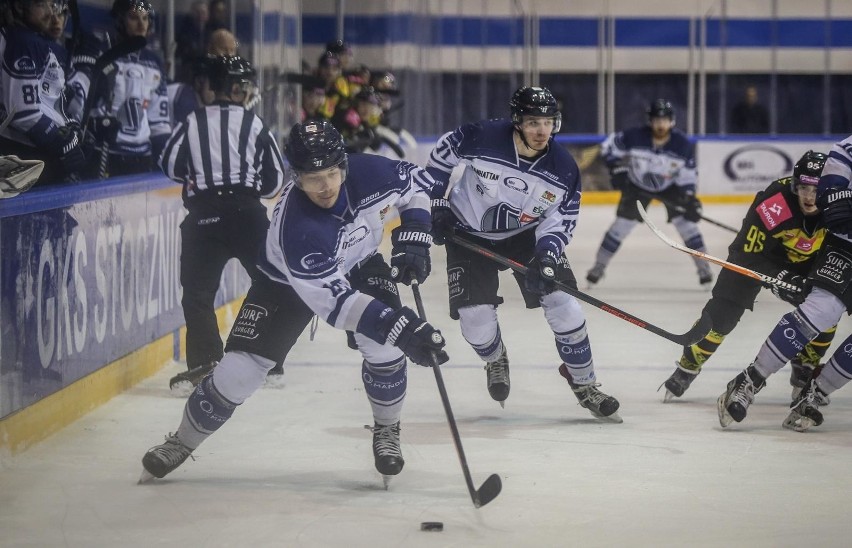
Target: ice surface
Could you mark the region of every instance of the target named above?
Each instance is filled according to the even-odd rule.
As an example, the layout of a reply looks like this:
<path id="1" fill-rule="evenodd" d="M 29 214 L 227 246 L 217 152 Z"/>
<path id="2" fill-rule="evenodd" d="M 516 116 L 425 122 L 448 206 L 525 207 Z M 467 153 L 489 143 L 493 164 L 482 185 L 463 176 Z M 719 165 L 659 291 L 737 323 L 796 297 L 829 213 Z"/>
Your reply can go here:
<path id="1" fill-rule="evenodd" d="M 405 468 L 386 492 L 372 462 L 370 433 L 362 425 L 373 423 L 360 378 L 360 356 L 346 347 L 344 334 L 322 324 L 312 343 L 305 334 L 289 356 L 283 389 L 261 389 L 186 463 L 165 479 L 137 487 L 143 453 L 178 426 L 184 402 L 168 395 L 167 380 L 179 370 L 173 365 L 22 454 L 3 461 L 0 470 L 0 546 L 345 546 L 350 547 L 659 546 L 846 546 L 852 529 L 846 512 L 852 477 L 845 471 L 852 449 L 852 400 L 848 389 L 833 394 L 824 425 L 804 434 L 781 429 L 790 396 L 788 368 L 771 378 L 744 421 L 723 431 L 717 423 L 715 401 L 729 380 L 752 359 L 769 330 L 789 307 L 765 291 L 681 400 L 665 405 L 657 388 L 668 377 L 681 350 L 675 344 L 584 304 L 601 389 L 619 398 L 624 424 L 600 423 L 579 406 L 557 370 L 559 360 L 541 312 L 524 309 L 511 279 L 505 277 L 502 292 L 507 302 L 499 311 L 512 369 L 512 391 L 504 410 L 487 395 L 483 367 L 447 315 L 442 249 L 436 249 L 436 275 L 423 286 L 427 316 L 447 335 L 450 360 L 442 369 L 476 486 L 494 472 L 502 476 L 503 493 L 487 506 L 475 510 L 466 490 L 431 370 L 411 366 L 402 432 Z M 672 332 L 686 332 L 710 294 L 700 289 L 691 258 L 667 247 L 640 225 L 626 242 L 593 295 Z M 579 278 L 583 278 L 614 212 L 613 206 L 585 206 L 568 255 Z M 709 253 L 725 258 L 732 233 L 704 224 Z M 746 205 L 707 205 L 705 215 L 738 226 Z M 676 235 L 657 205 L 650 215 L 668 234 Z M 444 521 L 444 532 L 420 532 L 422 521 Z M 843 318 L 837 342 L 849 335 L 849 319 Z M 401 289 L 410 305 L 410 290 Z"/>

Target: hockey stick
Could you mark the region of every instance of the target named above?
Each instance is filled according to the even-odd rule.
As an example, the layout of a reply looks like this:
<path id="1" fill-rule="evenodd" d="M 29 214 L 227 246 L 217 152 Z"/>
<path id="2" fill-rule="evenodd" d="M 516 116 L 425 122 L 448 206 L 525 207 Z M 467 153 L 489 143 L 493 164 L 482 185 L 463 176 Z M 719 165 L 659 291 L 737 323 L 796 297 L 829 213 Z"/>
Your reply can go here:
<path id="1" fill-rule="evenodd" d="M 747 268 L 687 247 L 674 241 L 666 235 L 648 218 L 647 213 L 641 203 L 637 199 L 637 207 L 640 215 L 645 223 L 659 239 L 671 247 L 678 250 L 693 256 L 700 258 L 761 282 L 768 285 L 773 285 L 788 291 L 799 292 L 803 290 L 798 286 L 758 272 Z"/>
<path id="2" fill-rule="evenodd" d="M 470 496 L 475 507 L 479 508 L 487 504 L 499 495 L 503 486 L 500 477 L 495 474 L 489 476 L 478 490 L 474 488 L 473 482 L 464 452 L 461 440 L 439 365 L 435 363 L 432 367 L 442 402 L 466 483 Z M 411 282 L 411 286 L 419 317 L 426 322 L 426 317 L 418 284 L 416 280 Z"/>
<path id="3" fill-rule="evenodd" d="M 637 187 L 638 193 L 645 197 L 660 201 L 660 202 L 669 207 L 682 214 L 687 210 L 684 207 L 654 194 L 643 190 Z M 704 221 L 729 231 L 737 233 L 738 229 L 719 221 L 714 220 L 703 215 L 699 215 L 699 218 Z"/>
<path id="4" fill-rule="evenodd" d="M 114 70 L 113 63 L 120 58 L 142 49 L 146 46 L 147 42 L 146 38 L 141 36 L 132 36 L 119 42 L 100 56 L 95 63 L 91 74 L 89 92 L 86 97 L 83 110 L 81 122 L 81 128 L 84 138 L 86 133 L 91 111 L 95 105 L 97 88 L 100 80 Z"/>
<path id="5" fill-rule="evenodd" d="M 79 47 L 82 40 L 82 29 L 81 16 L 79 11 L 78 0 L 69 0 L 68 6 L 73 27 L 70 45 L 68 49 L 67 56 L 68 60 L 72 60 Z"/>
<path id="6" fill-rule="evenodd" d="M 708 314 L 704 311 L 701 317 L 691 329 L 683 334 L 671 333 L 628 313 L 558 281 L 554 281 L 556 288 L 619 318 L 682 346 L 689 346 L 702 339 L 712 329 L 712 323 Z M 452 234 L 448 239 L 453 242 L 508 267 L 517 272 L 525 275 L 529 271 L 528 267 L 516 261 L 497 254 L 479 245 Z"/>

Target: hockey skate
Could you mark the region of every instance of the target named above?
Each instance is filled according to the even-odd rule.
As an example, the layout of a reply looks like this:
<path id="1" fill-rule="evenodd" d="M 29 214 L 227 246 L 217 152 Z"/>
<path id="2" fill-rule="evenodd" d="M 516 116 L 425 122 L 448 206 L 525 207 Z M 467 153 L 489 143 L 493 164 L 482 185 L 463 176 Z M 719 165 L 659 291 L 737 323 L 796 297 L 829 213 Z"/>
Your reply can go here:
<path id="1" fill-rule="evenodd" d="M 699 283 L 701 287 L 709 291 L 712 287 L 713 278 L 712 271 L 707 263 L 703 263 L 698 269 Z"/>
<path id="2" fill-rule="evenodd" d="M 615 398 L 604 393 L 597 388 L 601 384 L 595 383 L 584 385 L 578 385 L 574 383 L 566 364 L 563 363 L 559 368 L 560 374 L 567 380 L 579 403 L 583 407 L 589 410 L 594 417 L 616 423 L 621 423 L 624 421 L 617 412 L 620 405 Z"/>
<path id="3" fill-rule="evenodd" d="M 603 277 L 606 266 L 601 263 L 595 263 L 591 269 L 587 272 L 586 279 L 588 283 L 588 287 L 590 288 L 597 284 Z"/>
<path id="4" fill-rule="evenodd" d="M 828 397 L 817 385 L 815 379 L 811 379 L 808 383 L 802 390 L 798 398 L 791 403 L 791 411 L 782 424 L 783 427 L 800 432 L 806 432 L 810 427 L 822 425 L 823 420 L 823 415 L 819 410 L 820 400 Z"/>
<path id="5" fill-rule="evenodd" d="M 285 384 L 284 381 L 284 375 L 283 364 L 276 364 L 267 374 L 264 385 L 266 388 L 279 389 L 283 388 Z"/>
<path id="6" fill-rule="evenodd" d="M 485 367 L 487 375 L 487 386 L 490 396 L 503 407 L 510 391 L 509 363 L 505 347 L 499 357 L 494 361 L 487 363 Z"/>
<path id="7" fill-rule="evenodd" d="M 676 361 L 676 369 L 671 375 L 660 387 L 665 386 L 666 390 L 663 401 L 667 403 L 672 401 L 676 398 L 680 398 L 685 392 L 698 375 L 700 371 L 692 371 L 684 368 Z"/>
<path id="8" fill-rule="evenodd" d="M 373 432 L 373 450 L 376 470 L 382 475 L 385 489 L 387 490 L 391 477 L 400 473 L 404 465 L 404 460 L 402 456 L 400 445 L 400 424 L 399 421 L 391 425 L 380 425 L 376 423 L 373 427 L 365 426 L 365 428 Z"/>
<path id="9" fill-rule="evenodd" d="M 730 425 L 732 421 L 741 422 L 746 416 L 748 407 L 754 401 L 754 397 L 766 384 L 765 379 L 755 370 L 754 366 L 750 365 L 728 383 L 726 391 L 720 395 L 717 401 L 717 408 L 720 425 L 724 428 Z"/>
<path id="10" fill-rule="evenodd" d="M 821 367 L 814 368 L 804 364 L 798 356 L 790 361 L 791 369 L 790 383 L 792 387 L 792 391 L 791 396 L 793 401 L 797 400 L 803 388 L 807 386 L 810 380 L 814 377 Z M 819 406 L 827 406 L 830 402 L 830 398 L 825 394 L 820 391 L 817 395 Z"/>
<path id="11" fill-rule="evenodd" d="M 171 378 L 169 382 L 169 387 L 172 394 L 181 397 L 188 397 L 204 377 L 213 370 L 219 361 L 215 361 L 201 365 L 180 373 Z"/>
<path id="12" fill-rule="evenodd" d="M 164 443 L 148 450 L 142 459 L 143 471 L 138 483 L 145 483 L 154 478 L 163 478 L 182 464 L 191 454 L 193 450 L 186 446 L 178 439 L 177 434 L 170 433 L 166 438 Z"/>

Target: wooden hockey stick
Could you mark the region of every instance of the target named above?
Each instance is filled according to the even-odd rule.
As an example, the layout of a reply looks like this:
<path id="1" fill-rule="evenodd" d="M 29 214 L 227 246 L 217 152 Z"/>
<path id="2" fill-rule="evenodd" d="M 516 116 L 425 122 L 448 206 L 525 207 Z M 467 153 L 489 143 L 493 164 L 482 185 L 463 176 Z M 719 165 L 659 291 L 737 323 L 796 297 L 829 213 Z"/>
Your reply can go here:
<path id="1" fill-rule="evenodd" d="M 768 285 L 773 285 L 792 292 L 801 292 L 803 289 L 798 286 L 758 272 L 736 264 L 687 247 L 674 241 L 666 235 L 648 218 L 647 213 L 640 201 L 637 200 L 637 207 L 644 222 L 658 238 L 671 247 L 678 250 L 693 256 L 700 258 L 761 282 Z"/>
<path id="2" fill-rule="evenodd" d="M 679 213 L 683 213 L 687 210 L 683 206 L 663 198 L 658 195 L 645 191 L 637 187 L 637 189 L 642 196 L 656 200 L 672 208 Z M 726 224 L 707 217 L 702 214 L 699 215 L 700 219 L 711 224 L 732 232 L 737 233 L 738 229 Z"/>
<path id="3" fill-rule="evenodd" d="M 432 367 L 442 402 L 448 422 L 470 496 L 475 507 L 479 508 L 487 504 L 500 494 L 502 487 L 502 483 L 499 475 L 493 474 L 488 477 L 479 489 L 475 489 L 454 416 L 450 403 L 439 365 L 435 363 Z M 411 284 L 411 286 L 418 313 L 422 320 L 426 322 L 426 318 L 418 283 L 415 279 Z"/>
<path id="4" fill-rule="evenodd" d="M 712 329 L 712 321 L 707 313 L 703 312 L 701 317 L 691 329 L 683 334 L 675 334 L 658 327 L 628 313 L 558 281 L 554 281 L 556 288 L 619 318 L 682 346 L 689 346 L 702 339 Z M 529 269 L 521 263 L 495 253 L 479 245 L 464 239 L 456 235 L 448 236 L 449 240 L 461 246 L 476 252 L 501 264 L 508 267 L 517 272 L 525 275 Z"/>

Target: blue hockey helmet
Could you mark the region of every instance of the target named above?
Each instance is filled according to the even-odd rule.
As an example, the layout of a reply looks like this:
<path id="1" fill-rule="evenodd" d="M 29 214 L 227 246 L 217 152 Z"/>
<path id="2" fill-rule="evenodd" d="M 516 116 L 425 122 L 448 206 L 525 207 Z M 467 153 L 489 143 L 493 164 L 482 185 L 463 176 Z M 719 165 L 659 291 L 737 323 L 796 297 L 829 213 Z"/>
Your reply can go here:
<path id="1" fill-rule="evenodd" d="M 523 120 L 523 116 L 551 117 L 554 118 L 553 134 L 558 133 L 561 127 L 562 116 L 555 98 L 547 88 L 541 87 L 523 86 L 515 91 L 509 103 L 512 123 L 518 128 Z"/>
<path id="2" fill-rule="evenodd" d="M 293 169 L 298 173 L 322 171 L 337 166 L 343 171 L 343 180 L 346 176 L 348 161 L 343 139 L 339 132 L 328 120 L 311 120 L 303 123 L 297 123 L 291 129 L 288 140 L 284 148 L 284 154 Z"/>

